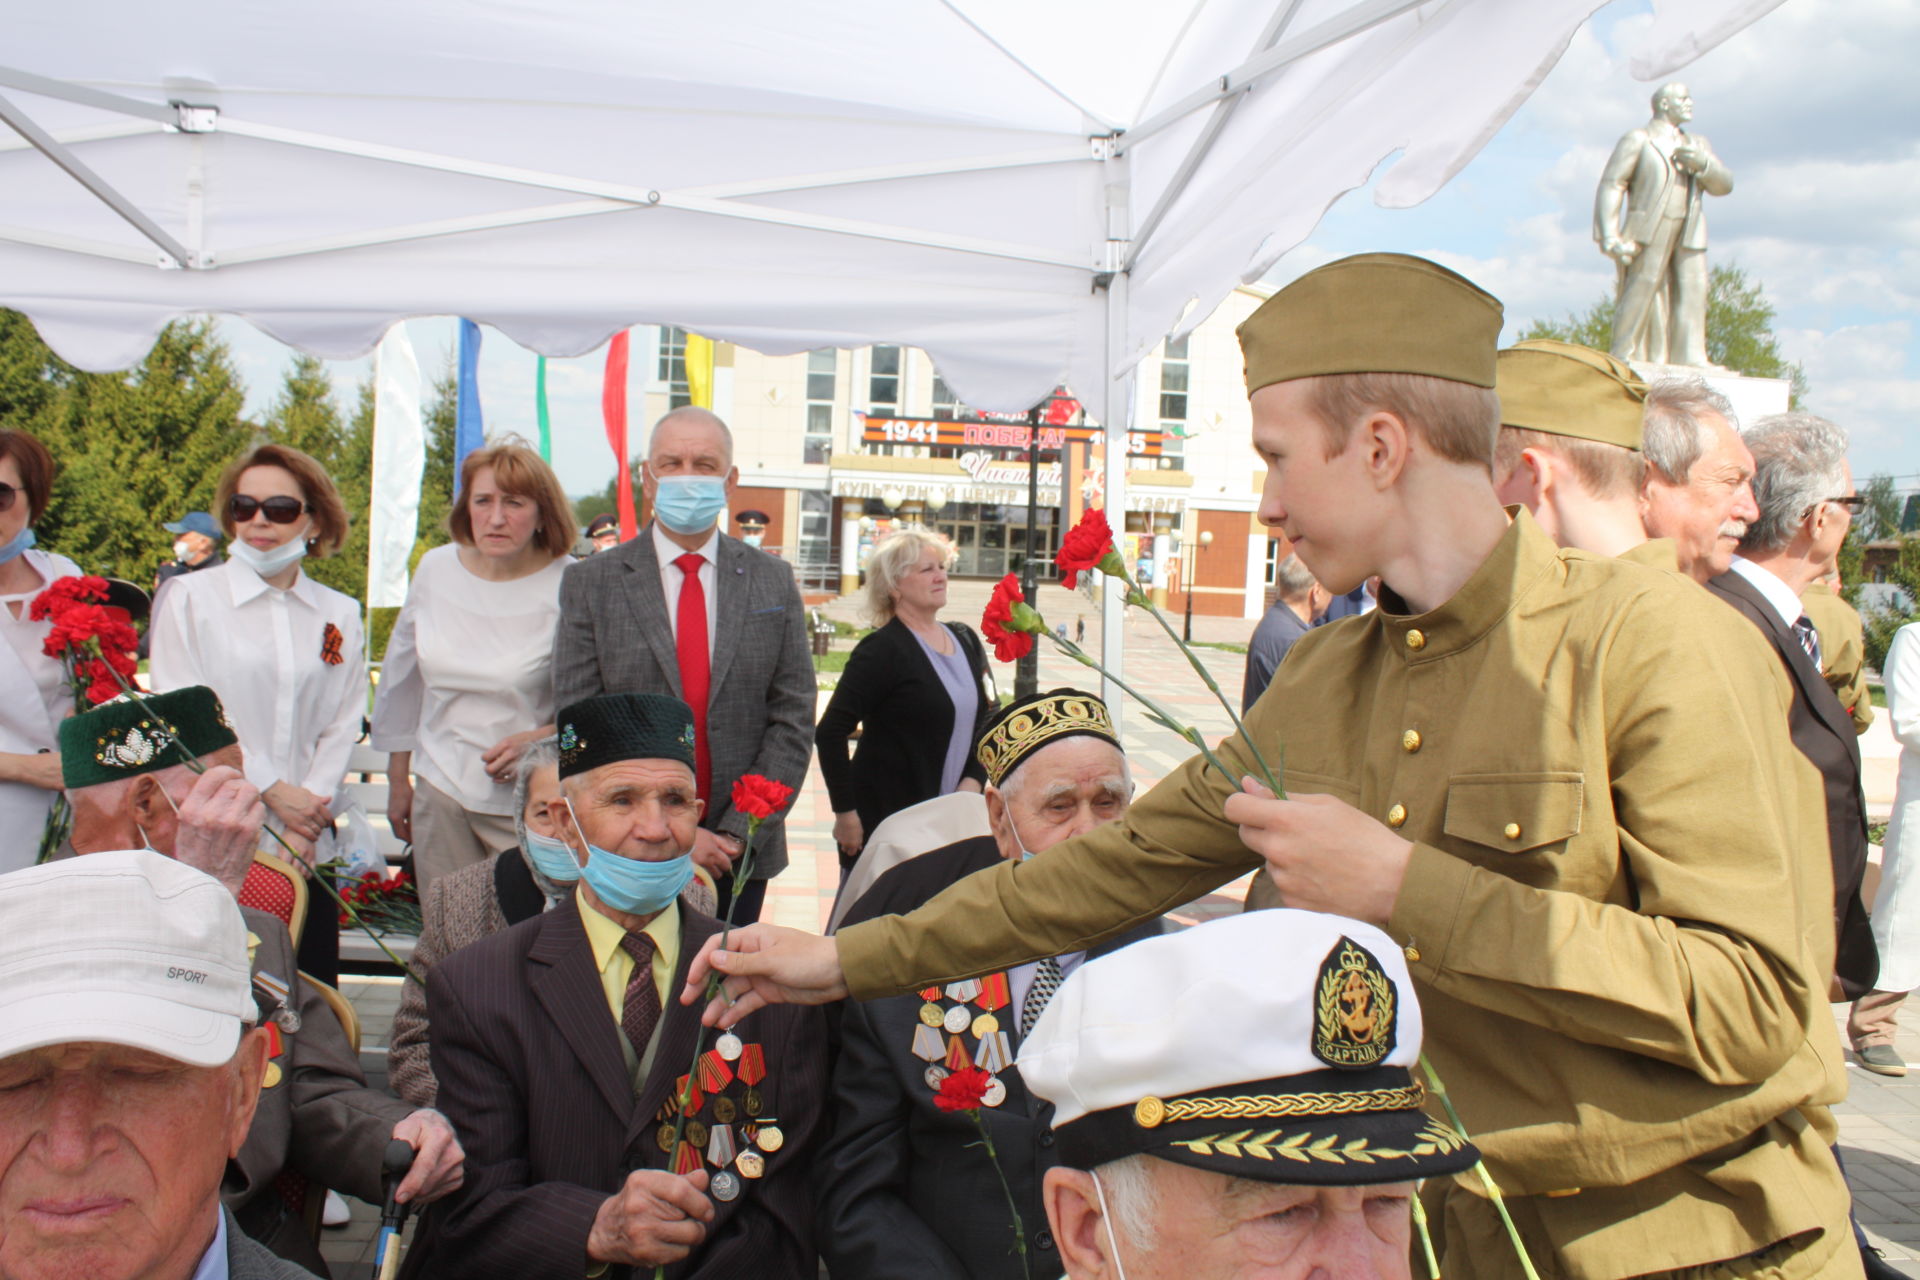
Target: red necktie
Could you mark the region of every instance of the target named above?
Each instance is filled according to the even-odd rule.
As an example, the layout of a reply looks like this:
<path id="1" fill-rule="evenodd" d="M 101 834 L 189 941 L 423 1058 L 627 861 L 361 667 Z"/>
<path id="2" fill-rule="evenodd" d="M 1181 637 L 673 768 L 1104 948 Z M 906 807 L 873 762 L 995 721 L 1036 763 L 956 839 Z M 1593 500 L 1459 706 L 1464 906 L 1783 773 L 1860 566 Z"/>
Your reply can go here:
<path id="1" fill-rule="evenodd" d="M 698 794 L 703 801 L 709 797 L 711 770 L 707 728 L 710 669 L 707 607 L 698 572 L 705 560 L 698 553 L 687 553 L 675 559 L 674 564 L 683 571 L 683 579 L 677 605 L 676 645 L 684 699 L 692 709 L 696 738 L 696 774 Z"/>

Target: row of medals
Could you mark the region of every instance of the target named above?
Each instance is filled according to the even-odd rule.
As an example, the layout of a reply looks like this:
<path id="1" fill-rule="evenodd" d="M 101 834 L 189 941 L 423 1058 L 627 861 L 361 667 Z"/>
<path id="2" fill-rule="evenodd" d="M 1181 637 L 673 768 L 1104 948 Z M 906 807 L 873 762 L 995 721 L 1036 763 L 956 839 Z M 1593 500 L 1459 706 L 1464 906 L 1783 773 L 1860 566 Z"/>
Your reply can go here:
<path id="1" fill-rule="evenodd" d="M 745 1044 L 730 1031 L 717 1038 L 713 1048 L 700 1056 L 690 1094 L 688 1077 L 681 1078 L 659 1112 L 656 1139 L 661 1151 L 674 1154 L 675 1121 L 684 1097 L 686 1116 L 679 1152 L 672 1162 L 676 1173 L 685 1174 L 701 1167 L 701 1151 L 715 1170 L 708 1189 L 717 1200 L 730 1202 L 740 1196 L 744 1179 L 758 1179 L 765 1175 L 767 1158 L 782 1147 L 785 1137 L 774 1116 L 763 1116 L 764 1100 L 757 1086 L 767 1076 L 763 1046 Z M 723 1094 L 736 1080 L 745 1088 L 739 1099 Z M 711 1100 L 711 1125 L 694 1117 Z M 735 1135 L 735 1123 L 743 1119 L 738 1140 Z"/>
<path id="2" fill-rule="evenodd" d="M 971 979 L 922 990 L 918 1024 L 914 1029 L 912 1048 L 914 1055 L 930 1063 L 923 1076 L 928 1087 L 936 1092 L 951 1073 L 976 1067 L 989 1072 L 989 1083 L 981 1101 L 992 1108 L 1003 1104 L 1008 1090 L 999 1077 L 1013 1062 L 1009 1035 L 1002 1028 L 998 1014 L 1011 1004 L 1008 976 L 1002 971 L 982 979 Z M 966 1041 L 970 1038 L 978 1042 L 971 1053 Z M 946 1006 L 940 1003 L 942 996 L 957 1003 Z"/>

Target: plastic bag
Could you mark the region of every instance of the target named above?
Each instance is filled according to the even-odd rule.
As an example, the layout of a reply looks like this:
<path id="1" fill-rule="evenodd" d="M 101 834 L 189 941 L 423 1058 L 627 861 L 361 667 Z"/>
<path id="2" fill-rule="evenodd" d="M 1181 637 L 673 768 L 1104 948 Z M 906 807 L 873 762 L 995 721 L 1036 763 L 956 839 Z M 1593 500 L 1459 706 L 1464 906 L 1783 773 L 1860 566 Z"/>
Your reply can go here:
<path id="1" fill-rule="evenodd" d="M 385 879 L 387 872 L 386 862 L 378 850 L 378 844 L 370 818 L 362 804 L 355 802 L 336 814 L 336 820 L 331 830 L 322 832 L 316 846 L 316 859 L 321 864 L 334 863 L 339 866 L 338 878 L 343 881 L 356 880 L 369 872 Z"/>

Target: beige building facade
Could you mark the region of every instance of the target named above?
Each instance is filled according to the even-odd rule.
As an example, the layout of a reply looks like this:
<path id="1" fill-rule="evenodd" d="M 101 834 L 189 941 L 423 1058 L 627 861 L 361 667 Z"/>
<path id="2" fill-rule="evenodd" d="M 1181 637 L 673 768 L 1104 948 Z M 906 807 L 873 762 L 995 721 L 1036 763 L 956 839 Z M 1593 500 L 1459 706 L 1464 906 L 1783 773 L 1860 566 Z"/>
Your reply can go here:
<path id="1" fill-rule="evenodd" d="M 888 346 L 771 356 L 716 343 L 713 408 L 733 429 L 741 485 L 731 515 L 765 514 L 764 548 L 790 561 L 810 599 L 852 592 L 872 544 L 898 523 L 921 523 L 944 532 L 958 548 L 955 576 L 990 579 L 1021 570 L 1025 557 L 1029 469 L 1024 416 L 977 414 L 956 400 L 924 351 Z M 1267 295 L 1240 288 L 1185 338 L 1159 348 L 1139 365 L 1124 522 L 1109 513 L 1124 550 L 1168 607 L 1183 610 L 1191 583 L 1194 613 L 1256 619 L 1265 607 L 1274 571 L 1274 541 L 1254 517 L 1264 470 L 1251 448 L 1249 414 L 1235 328 Z M 1035 547 L 1042 580 L 1050 581 L 1060 536 L 1088 505 L 1103 506 L 1104 435 L 1062 388 L 1041 426 Z M 681 330 L 637 327 L 633 356 L 649 373 L 642 421 L 651 422 L 676 405 L 688 403 Z"/>

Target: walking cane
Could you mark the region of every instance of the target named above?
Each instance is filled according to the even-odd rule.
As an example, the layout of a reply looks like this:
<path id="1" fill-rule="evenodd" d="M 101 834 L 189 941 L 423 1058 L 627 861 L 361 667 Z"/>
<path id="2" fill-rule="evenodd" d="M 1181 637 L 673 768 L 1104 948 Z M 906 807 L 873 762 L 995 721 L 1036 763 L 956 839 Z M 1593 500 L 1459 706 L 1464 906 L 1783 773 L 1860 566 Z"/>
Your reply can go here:
<path id="1" fill-rule="evenodd" d="M 413 1147 L 405 1140 L 395 1139 L 389 1143 L 383 1157 L 384 1200 L 381 1217 L 381 1227 L 376 1244 L 374 1273 L 378 1280 L 395 1280 L 400 1259 L 401 1235 L 411 1206 L 396 1201 L 395 1192 L 410 1170 L 415 1154 Z"/>

